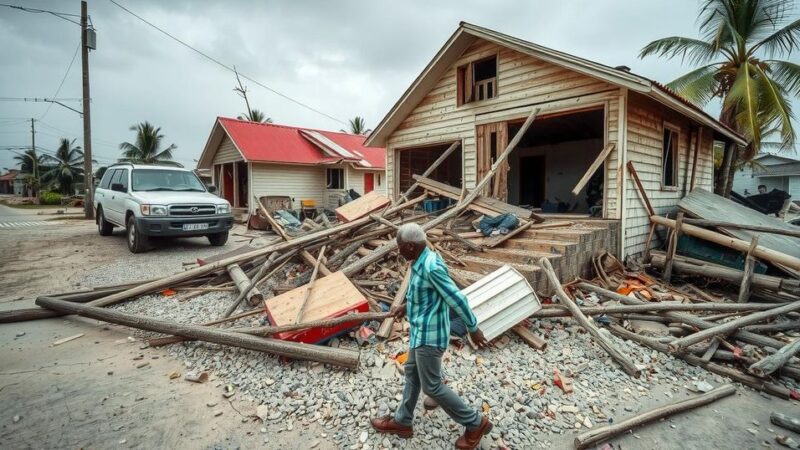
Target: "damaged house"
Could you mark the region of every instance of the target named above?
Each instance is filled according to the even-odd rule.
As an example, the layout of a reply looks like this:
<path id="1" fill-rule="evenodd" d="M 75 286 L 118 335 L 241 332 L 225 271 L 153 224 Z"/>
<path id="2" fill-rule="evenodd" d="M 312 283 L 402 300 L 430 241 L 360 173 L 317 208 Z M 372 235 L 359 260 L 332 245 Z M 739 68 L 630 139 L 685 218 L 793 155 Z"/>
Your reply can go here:
<path id="1" fill-rule="evenodd" d="M 746 145 L 741 136 L 661 84 L 630 72 L 627 67 L 610 67 L 471 24 L 462 23 L 370 135 L 365 144 L 387 148 L 386 187 L 390 196 L 396 196 L 414 183 L 414 174 L 420 174 L 456 141 L 461 144 L 428 178 L 460 189 L 471 189 L 482 178 L 534 108 L 539 110 L 536 118 L 485 193 L 496 198 L 564 219 L 597 218 L 617 222 L 619 231 L 606 248 L 621 257 L 643 252 L 651 223 L 625 164 L 632 162 L 658 215 L 675 210 L 679 200 L 694 188 L 713 189 L 713 145 Z"/>
<path id="2" fill-rule="evenodd" d="M 213 183 L 218 187 L 220 195 L 230 202 L 236 212 L 253 214 L 257 208 L 251 201 L 254 196 L 281 196 L 291 198 L 292 209 L 301 209 L 301 202 L 319 209 L 335 209 L 346 193 L 351 190 L 361 195 L 373 191 L 386 194 L 384 148 L 364 147 L 365 136 L 264 123 L 257 123 L 218 116 L 198 162 L 198 169 L 210 169 Z"/>

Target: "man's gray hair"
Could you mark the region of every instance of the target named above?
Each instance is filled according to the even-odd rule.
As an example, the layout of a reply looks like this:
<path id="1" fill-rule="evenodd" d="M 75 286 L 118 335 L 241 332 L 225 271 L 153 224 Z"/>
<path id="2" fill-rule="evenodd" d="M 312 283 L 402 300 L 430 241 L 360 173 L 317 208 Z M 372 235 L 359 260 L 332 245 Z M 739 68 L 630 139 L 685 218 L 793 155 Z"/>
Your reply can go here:
<path id="1" fill-rule="evenodd" d="M 397 239 L 398 243 L 415 243 L 420 244 L 426 242 L 426 233 L 420 225 L 416 223 L 407 223 L 400 226 L 397 232 Z"/>

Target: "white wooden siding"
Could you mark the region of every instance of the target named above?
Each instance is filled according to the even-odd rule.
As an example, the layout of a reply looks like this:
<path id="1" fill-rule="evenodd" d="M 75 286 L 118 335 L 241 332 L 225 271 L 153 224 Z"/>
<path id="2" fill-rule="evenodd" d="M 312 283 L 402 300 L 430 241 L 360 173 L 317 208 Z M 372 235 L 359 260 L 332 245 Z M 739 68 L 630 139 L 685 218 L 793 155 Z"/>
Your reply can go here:
<path id="1" fill-rule="evenodd" d="M 253 194 L 259 197 L 266 195 L 291 196 L 293 208 L 299 209 L 301 200 L 310 199 L 316 201 L 318 207 L 326 206 L 325 189 L 326 172 L 324 167 L 315 166 L 287 165 L 253 163 L 251 176 L 252 190 Z"/>
<path id="2" fill-rule="evenodd" d="M 548 112 L 581 108 L 591 105 L 605 105 L 608 112 L 607 141 L 617 140 L 619 88 L 602 81 L 576 73 L 483 40 L 477 40 L 446 72 L 432 89 L 389 137 L 387 141 L 387 160 L 386 183 L 389 195 L 396 195 L 397 185 L 394 167 L 397 149 L 449 142 L 461 139 L 462 143 L 463 177 L 466 188 L 473 188 L 477 182 L 475 128 L 476 122 L 485 123 L 527 116 L 533 105 L 538 105 L 541 115 Z M 456 106 L 457 85 L 456 74 L 457 67 L 471 61 L 494 54 L 498 54 L 498 96 L 492 99 Z M 609 179 L 609 187 L 614 186 L 615 178 Z M 611 154 L 612 161 L 616 161 L 616 151 Z M 608 170 L 609 177 L 616 172 Z"/>
<path id="3" fill-rule="evenodd" d="M 752 167 L 748 166 L 745 166 L 735 172 L 732 190 L 737 193 L 743 195 L 753 195 L 757 193 L 757 187 L 760 183 L 758 177 L 753 175 Z M 746 190 L 748 194 L 744 194 Z"/>
<path id="4" fill-rule="evenodd" d="M 236 161 L 242 161 L 243 159 L 242 155 L 236 148 L 230 138 L 226 134 L 223 138 L 218 148 L 213 160 L 213 164 L 217 164 L 228 163 Z"/>
<path id="5" fill-rule="evenodd" d="M 687 156 L 693 127 L 689 120 L 651 100 L 637 94 L 630 94 L 628 105 L 628 138 L 627 159 L 633 162 L 656 214 L 663 215 L 669 213 L 674 216 L 677 209 L 677 203 L 684 194 L 685 180 L 687 191 L 692 169 L 692 156 Z M 633 179 L 629 179 L 626 188 L 626 206 L 625 255 L 634 255 L 643 252 L 649 230 L 650 222 Z M 677 189 L 671 190 L 663 189 L 661 185 L 662 175 L 662 152 L 664 121 L 679 128 Z M 698 158 L 695 186 L 709 190 L 713 190 L 713 140 L 709 130 L 704 128 Z M 658 243 L 655 239 L 650 246 L 655 247 Z"/>
<path id="6" fill-rule="evenodd" d="M 371 171 L 354 169 L 352 166 L 348 166 L 347 171 L 346 180 L 348 189 L 353 189 L 362 196 L 364 193 L 364 173 L 372 173 L 374 177 L 374 190 L 379 193 L 385 195 L 387 194 L 387 181 L 385 177 L 385 171 Z"/>

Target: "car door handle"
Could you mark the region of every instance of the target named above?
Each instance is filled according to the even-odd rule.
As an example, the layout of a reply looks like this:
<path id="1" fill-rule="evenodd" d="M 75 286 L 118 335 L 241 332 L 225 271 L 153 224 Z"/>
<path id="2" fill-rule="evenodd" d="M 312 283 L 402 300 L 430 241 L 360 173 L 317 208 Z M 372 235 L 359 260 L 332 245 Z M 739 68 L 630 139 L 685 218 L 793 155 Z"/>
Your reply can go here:
<path id="1" fill-rule="evenodd" d="M 112 199 L 115 199 L 115 196 L 112 196 Z"/>

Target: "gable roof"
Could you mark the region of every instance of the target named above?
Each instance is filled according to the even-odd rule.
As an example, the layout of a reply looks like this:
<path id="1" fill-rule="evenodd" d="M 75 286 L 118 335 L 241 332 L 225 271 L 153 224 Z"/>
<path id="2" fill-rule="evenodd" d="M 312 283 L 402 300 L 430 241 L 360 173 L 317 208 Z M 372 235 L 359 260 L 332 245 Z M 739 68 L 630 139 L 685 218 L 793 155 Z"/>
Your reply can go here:
<path id="1" fill-rule="evenodd" d="M 12 181 L 16 178 L 19 173 L 20 172 L 14 169 L 10 169 L 7 173 L 0 176 L 0 181 Z"/>
<path id="2" fill-rule="evenodd" d="M 380 170 L 385 169 L 385 152 L 384 148 L 364 147 L 365 136 L 267 123 L 258 123 L 223 117 L 217 117 L 208 140 L 198 162 L 198 168 L 206 168 L 211 166 L 215 155 L 224 137 L 229 137 L 246 162 L 311 165 L 345 163 L 351 163 L 354 168 Z"/>
<path id="3" fill-rule="evenodd" d="M 395 104 L 367 139 L 366 145 L 384 146 L 388 137 L 433 87 L 447 70 L 476 39 L 482 39 L 513 50 L 603 81 L 644 94 L 710 128 L 743 147 L 747 143 L 740 134 L 715 119 L 700 108 L 677 94 L 662 84 L 638 75 L 542 46 L 489 29 L 464 22 L 461 22 L 458 28 Z"/>
<path id="4" fill-rule="evenodd" d="M 770 158 L 775 159 L 777 164 L 799 162 L 798 158 L 772 153 L 759 153 L 752 158 L 755 160 L 761 160 L 766 158 Z"/>

